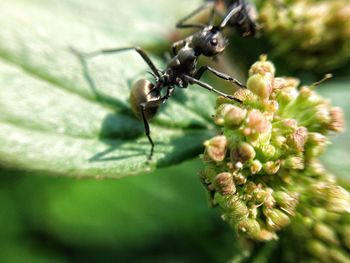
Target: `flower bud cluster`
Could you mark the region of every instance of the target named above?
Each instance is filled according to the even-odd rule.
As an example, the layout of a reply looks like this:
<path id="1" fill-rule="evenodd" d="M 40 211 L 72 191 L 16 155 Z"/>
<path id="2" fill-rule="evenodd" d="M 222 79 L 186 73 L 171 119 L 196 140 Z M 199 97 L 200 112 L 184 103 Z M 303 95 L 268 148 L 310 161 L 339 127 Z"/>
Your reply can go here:
<path id="1" fill-rule="evenodd" d="M 274 47 L 273 55 L 283 58 L 288 56 L 288 63 L 298 69 L 311 69 L 315 71 L 326 70 L 331 70 L 340 66 L 348 61 L 350 57 L 350 2 L 346 0 L 329 1 L 325 0 L 263 0 L 260 10 L 260 17 L 264 32 Z"/>
<path id="2" fill-rule="evenodd" d="M 350 195 L 348 191 L 331 181 L 331 177 L 323 175 L 324 180 L 316 182 L 313 180 L 304 180 L 303 191 L 304 200 L 300 202 L 298 209 L 298 214 L 284 233 L 281 239 L 286 240 L 290 245 L 285 248 L 287 254 L 296 257 L 290 260 L 293 262 L 350 262 L 350 218 L 349 209 Z"/>
<path id="3" fill-rule="evenodd" d="M 215 123 L 222 128 L 222 134 L 206 141 L 203 159 L 205 167 L 201 173 L 202 179 L 213 197 L 213 203 L 219 205 L 223 211 L 222 218 L 233 228 L 244 236 L 254 240 L 265 241 L 277 238 L 277 232 L 290 224 L 292 219 L 298 212 L 297 208 L 303 194 L 318 196 L 314 200 L 316 206 L 328 208 L 333 212 L 350 212 L 350 198 L 344 198 L 349 193 L 337 186 L 333 179 L 329 177 L 317 159 L 329 142 L 326 136 L 330 132 L 338 132 L 344 129 L 344 121 L 341 109 L 331 106 L 330 102 L 316 93 L 313 86 L 306 86 L 298 89 L 299 80 L 289 78 L 281 78 L 275 77 L 275 69 L 272 63 L 266 60 L 266 56 L 261 56 L 260 60 L 251 66 L 247 83 L 248 89 L 241 89 L 236 92 L 235 96 L 243 102 L 241 104 L 221 97 L 217 98 L 217 107 L 214 119 Z"/>

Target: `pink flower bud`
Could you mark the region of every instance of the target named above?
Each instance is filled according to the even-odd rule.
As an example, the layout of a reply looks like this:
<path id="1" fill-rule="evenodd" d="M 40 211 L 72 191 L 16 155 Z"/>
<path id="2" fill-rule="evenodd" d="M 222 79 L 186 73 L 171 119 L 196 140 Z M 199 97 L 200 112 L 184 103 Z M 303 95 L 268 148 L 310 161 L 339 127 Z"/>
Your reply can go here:
<path id="1" fill-rule="evenodd" d="M 227 140 L 225 136 L 221 135 L 222 136 L 217 136 L 211 139 L 206 141 L 204 144 L 206 147 L 206 154 L 214 161 L 218 162 L 223 161 L 226 155 L 227 147 Z"/>

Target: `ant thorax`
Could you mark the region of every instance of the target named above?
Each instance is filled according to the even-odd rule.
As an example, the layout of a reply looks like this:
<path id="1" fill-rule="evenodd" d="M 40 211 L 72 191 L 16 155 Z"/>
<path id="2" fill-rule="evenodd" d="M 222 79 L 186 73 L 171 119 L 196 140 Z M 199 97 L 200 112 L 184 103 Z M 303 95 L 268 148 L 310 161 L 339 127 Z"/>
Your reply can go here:
<path id="1" fill-rule="evenodd" d="M 190 74 L 194 73 L 197 63 L 197 57 L 193 48 L 192 48 L 187 45 L 186 45 L 180 49 L 177 54 L 177 55 L 172 58 L 169 63 L 167 67 L 167 71 L 171 71 L 177 75 L 186 74 Z"/>

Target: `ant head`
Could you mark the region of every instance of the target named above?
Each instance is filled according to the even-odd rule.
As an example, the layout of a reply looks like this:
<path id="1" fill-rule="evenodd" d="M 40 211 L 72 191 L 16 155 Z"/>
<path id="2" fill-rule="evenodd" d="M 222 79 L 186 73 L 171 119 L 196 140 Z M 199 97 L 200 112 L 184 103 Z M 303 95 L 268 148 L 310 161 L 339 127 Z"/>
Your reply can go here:
<path id="1" fill-rule="evenodd" d="M 194 49 L 197 54 L 201 54 L 208 57 L 212 57 L 224 51 L 225 47 L 226 47 L 228 42 L 224 35 L 222 33 L 219 27 L 215 27 L 209 26 L 204 28 L 204 29 L 193 35 L 191 43 Z"/>
<path id="2" fill-rule="evenodd" d="M 219 26 L 215 26 L 209 25 L 205 27 L 200 31 L 192 36 L 192 40 L 191 44 L 197 54 L 202 54 L 205 56 L 211 57 L 215 56 L 224 51 L 225 47 L 227 46 L 228 42 L 227 38 L 224 36 L 222 32 L 231 18 L 237 15 L 241 10 L 243 6 L 237 6 L 230 11 L 224 18 Z"/>

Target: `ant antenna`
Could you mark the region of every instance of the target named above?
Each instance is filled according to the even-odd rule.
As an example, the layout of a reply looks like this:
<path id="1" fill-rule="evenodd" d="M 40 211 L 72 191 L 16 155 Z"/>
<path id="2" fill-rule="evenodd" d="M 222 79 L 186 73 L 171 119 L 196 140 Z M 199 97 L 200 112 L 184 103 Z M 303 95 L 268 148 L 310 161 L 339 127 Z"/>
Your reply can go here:
<path id="1" fill-rule="evenodd" d="M 322 79 L 318 81 L 313 83 L 311 86 L 315 86 L 315 87 L 332 78 L 334 76 L 330 73 L 329 73 L 325 75 Z"/>
<path id="2" fill-rule="evenodd" d="M 235 15 L 240 11 L 242 7 L 240 6 L 236 6 L 238 7 L 233 8 L 225 17 L 221 23 L 219 27 L 220 30 L 224 29 L 231 18 Z"/>

